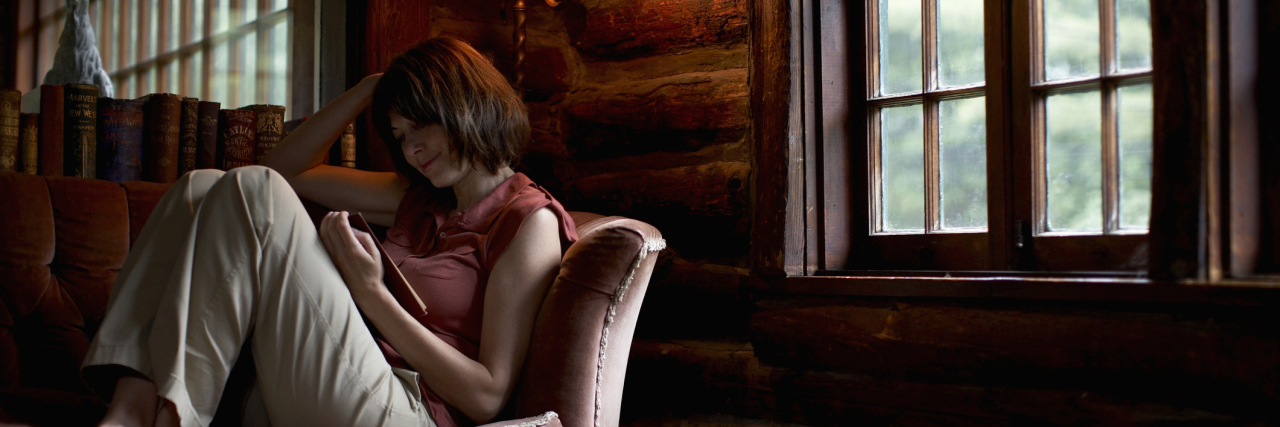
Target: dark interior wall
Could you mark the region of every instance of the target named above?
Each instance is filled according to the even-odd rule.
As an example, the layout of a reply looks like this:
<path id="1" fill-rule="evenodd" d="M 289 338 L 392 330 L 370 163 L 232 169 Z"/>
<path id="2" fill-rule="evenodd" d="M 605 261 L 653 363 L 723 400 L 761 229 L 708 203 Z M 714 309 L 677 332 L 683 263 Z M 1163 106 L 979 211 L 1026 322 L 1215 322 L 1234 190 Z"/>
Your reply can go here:
<path id="1" fill-rule="evenodd" d="M 520 169 L 553 192 L 570 209 L 633 217 L 658 226 L 668 240 L 645 301 L 632 350 L 623 410 L 624 425 L 760 424 L 790 422 L 814 425 L 887 424 L 1115 424 L 1280 422 L 1271 408 L 1280 406 L 1280 332 L 1273 325 L 1275 299 L 1267 296 L 1193 302 L 1093 301 L 1072 297 L 1087 280 L 1056 282 L 1062 299 L 830 297 L 761 290 L 749 264 L 752 159 L 751 68 L 759 53 L 751 50 L 751 0 L 572 0 L 553 10 L 540 0 L 527 0 L 529 15 L 525 88 L 534 134 Z M 429 20 L 412 35 L 450 35 L 470 42 L 511 76 L 512 16 L 496 2 L 437 0 L 417 14 Z"/>

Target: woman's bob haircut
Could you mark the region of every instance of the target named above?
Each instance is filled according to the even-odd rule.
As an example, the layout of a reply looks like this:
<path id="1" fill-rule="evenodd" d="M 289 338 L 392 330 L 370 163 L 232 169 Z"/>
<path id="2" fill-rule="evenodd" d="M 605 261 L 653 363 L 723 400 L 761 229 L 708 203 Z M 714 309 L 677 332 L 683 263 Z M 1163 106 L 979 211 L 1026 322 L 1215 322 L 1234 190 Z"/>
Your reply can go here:
<path id="1" fill-rule="evenodd" d="M 395 57 L 379 81 L 373 95 L 371 109 L 373 124 L 378 135 L 387 145 L 397 171 L 412 183 L 429 183 L 421 173 L 406 161 L 400 142 L 393 136 L 387 113 L 393 111 L 411 121 L 424 125 L 439 124 L 446 130 L 453 155 L 460 160 L 469 160 L 473 167 L 492 173 L 504 166 L 514 166 L 522 154 L 531 132 L 526 108 L 514 89 L 488 59 L 466 43 L 456 39 L 441 37 L 423 41 Z"/>

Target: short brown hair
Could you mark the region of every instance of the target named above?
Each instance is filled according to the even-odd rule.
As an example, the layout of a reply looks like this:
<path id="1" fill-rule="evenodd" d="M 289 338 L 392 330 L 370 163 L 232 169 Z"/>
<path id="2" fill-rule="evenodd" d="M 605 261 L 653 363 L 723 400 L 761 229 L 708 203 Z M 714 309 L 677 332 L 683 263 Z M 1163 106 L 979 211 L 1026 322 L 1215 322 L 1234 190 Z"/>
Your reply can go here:
<path id="1" fill-rule="evenodd" d="M 387 112 L 394 111 L 409 120 L 425 125 L 440 124 L 449 136 L 450 148 L 456 156 L 495 173 L 502 166 L 515 166 L 531 133 L 526 107 L 507 80 L 486 57 L 464 42 L 453 38 L 441 37 L 423 41 L 395 57 L 379 81 L 373 95 L 371 110 L 375 130 L 388 147 L 397 171 L 414 183 L 426 182 L 420 172 L 406 161 L 400 144 L 392 134 Z"/>

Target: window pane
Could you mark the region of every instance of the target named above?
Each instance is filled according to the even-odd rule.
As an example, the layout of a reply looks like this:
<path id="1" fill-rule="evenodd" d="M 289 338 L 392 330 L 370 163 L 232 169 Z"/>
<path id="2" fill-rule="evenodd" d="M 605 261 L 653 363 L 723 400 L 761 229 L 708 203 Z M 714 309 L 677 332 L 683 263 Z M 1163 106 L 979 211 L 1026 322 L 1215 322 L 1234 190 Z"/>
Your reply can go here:
<path id="1" fill-rule="evenodd" d="M 1047 204 L 1048 227 L 1051 231 L 1073 230 L 1080 231 L 1085 230 L 1098 231 L 1102 229 L 1102 191 L 1101 116 L 1100 92 L 1090 92 L 1050 96 L 1046 101 L 1046 175 L 1048 191 Z"/>
<path id="2" fill-rule="evenodd" d="M 239 104 L 235 106 L 238 107 L 263 102 L 258 98 L 256 88 L 258 70 L 257 63 L 257 41 L 256 32 L 250 32 L 242 39 L 241 50 L 241 59 L 242 57 L 239 87 L 240 91 Z"/>
<path id="3" fill-rule="evenodd" d="M 985 97 L 967 99 L 943 101 L 939 104 L 939 145 L 941 209 L 942 228 L 987 227 Z"/>
<path id="4" fill-rule="evenodd" d="M 159 5 L 158 0 L 148 0 L 149 8 L 147 12 L 148 27 L 146 44 L 142 59 L 149 59 L 157 56 L 157 41 L 159 38 Z"/>
<path id="5" fill-rule="evenodd" d="M 922 91 L 922 19 L 921 0 L 879 0 L 880 64 L 880 93 L 888 94 Z"/>
<path id="6" fill-rule="evenodd" d="M 169 2 L 169 10 L 170 14 L 166 31 L 167 37 L 167 48 L 166 52 L 170 52 L 178 50 L 181 46 L 182 41 L 179 39 L 180 33 L 180 29 L 182 22 L 182 0 L 164 0 Z"/>
<path id="7" fill-rule="evenodd" d="M 1147 69 L 1151 67 L 1151 30 L 1149 0 L 1116 0 L 1116 24 L 1117 63 L 1120 70 Z"/>
<path id="8" fill-rule="evenodd" d="M 138 6 L 140 0 L 128 0 L 128 7 L 125 12 L 127 15 L 127 23 L 125 28 L 128 33 L 127 41 L 124 50 L 126 53 L 125 59 L 119 68 L 128 68 L 138 61 L 137 53 L 138 39 L 138 32 L 139 28 L 138 24 L 140 9 Z"/>
<path id="9" fill-rule="evenodd" d="M 167 64 L 168 86 L 165 91 L 169 93 L 178 94 L 183 94 L 179 86 L 181 76 L 179 72 L 179 62 L 175 61 L 171 61 Z"/>
<path id="10" fill-rule="evenodd" d="M 189 86 L 187 92 L 188 96 L 199 98 L 203 99 L 203 55 L 197 53 L 189 57 Z"/>
<path id="11" fill-rule="evenodd" d="M 1147 229 L 1149 223 L 1151 196 L 1151 178 L 1153 119 L 1153 101 L 1152 86 L 1147 84 L 1119 87 L 1119 114 L 1118 121 L 1120 181 L 1120 227 Z"/>
<path id="12" fill-rule="evenodd" d="M 143 72 L 143 77 L 138 84 L 140 87 L 140 93 L 145 94 L 155 93 L 159 92 L 156 86 L 156 77 L 157 69 L 153 66 L 148 68 Z"/>
<path id="13" fill-rule="evenodd" d="M 1043 29 L 1045 79 L 1052 80 L 1095 75 L 1099 75 L 1100 37 L 1099 8 L 1097 0 L 1044 0 Z"/>
<path id="14" fill-rule="evenodd" d="M 192 13 L 190 38 L 186 43 L 191 43 L 202 40 L 204 35 L 205 7 L 205 0 L 193 0 L 190 2 Z"/>
<path id="15" fill-rule="evenodd" d="M 274 105 L 288 106 L 287 100 L 289 55 L 288 44 L 288 20 L 282 20 L 274 25 L 270 31 L 271 37 L 269 44 L 270 51 L 267 57 L 270 61 L 269 74 L 271 78 L 268 83 L 269 98 L 267 102 Z"/>
<path id="16" fill-rule="evenodd" d="M 258 16 L 257 12 L 258 10 L 258 4 L 256 0 L 242 0 L 241 7 L 243 19 L 240 23 L 248 23 L 257 20 Z"/>
<path id="17" fill-rule="evenodd" d="M 208 0 L 214 2 L 213 11 L 214 9 L 212 28 L 213 26 L 213 34 L 219 34 L 227 31 L 230 27 L 230 21 L 231 17 L 230 4 L 229 0 Z"/>
<path id="18" fill-rule="evenodd" d="M 270 8 L 269 8 L 271 12 L 282 10 L 288 7 L 288 0 L 271 0 L 271 4 Z"/>
<path id="19" fill-rule="evenodd" d="M 940 87 L 949 87 L 980 83 L 985 81 L 984 69 L 983 0 L 938 0 L 938 22 L 937 41 L 939 60 L 938 78 Z"/>
<path id="20" fill-rule="evenodd" d="M 223 109 L 230 109 L 235 107 L 228 104 L 228 95 L 229 77 L 231 73 L 229 65 L 229 51 L 227 42 L 222 41 L 214 44 L 212 49 L 211 60 L 211 75 L 208 77 L 210 81 L 210 92 L 207 100 L 221 103 Z"/>
<path id="21" fill-rule="evenodd" d="M 881 231 L 924 230 L 924 142 L 922 105 L 888 108 L 881 110 L 881 149 L 880 153 L 881 169 Z"/>

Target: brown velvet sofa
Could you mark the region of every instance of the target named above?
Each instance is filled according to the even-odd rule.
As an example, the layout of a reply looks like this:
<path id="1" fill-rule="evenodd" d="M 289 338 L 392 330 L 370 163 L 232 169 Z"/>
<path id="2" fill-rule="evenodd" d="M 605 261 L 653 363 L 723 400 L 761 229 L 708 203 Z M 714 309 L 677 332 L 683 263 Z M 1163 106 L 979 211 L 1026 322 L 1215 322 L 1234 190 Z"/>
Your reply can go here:
<path id="1" fill-rule="evenodd" d="M 0 315 L 0 422 L 40 425 L 90 425 L 101 417 L 106 407 L 87 387 L 79 375 L 79 365 L 104 315 L 109 290 L 132 242 L 168 185 L 142 182 L 115 183 L 99 180 L 0 172 Z M 659 232 L 647 224 L 629 219 L 574 212 L 580 240 L 567 249 L 560 273 L 540 309 L 528 358 L 505 421 L 496 425 L 513 425 L 533 421 L 570 426 L 612 426 L 618 423 L 624 377 L 632 335 L 658 252 L 665 245 Z M 559 417 L 544 415 L 551 410 Z"/>

